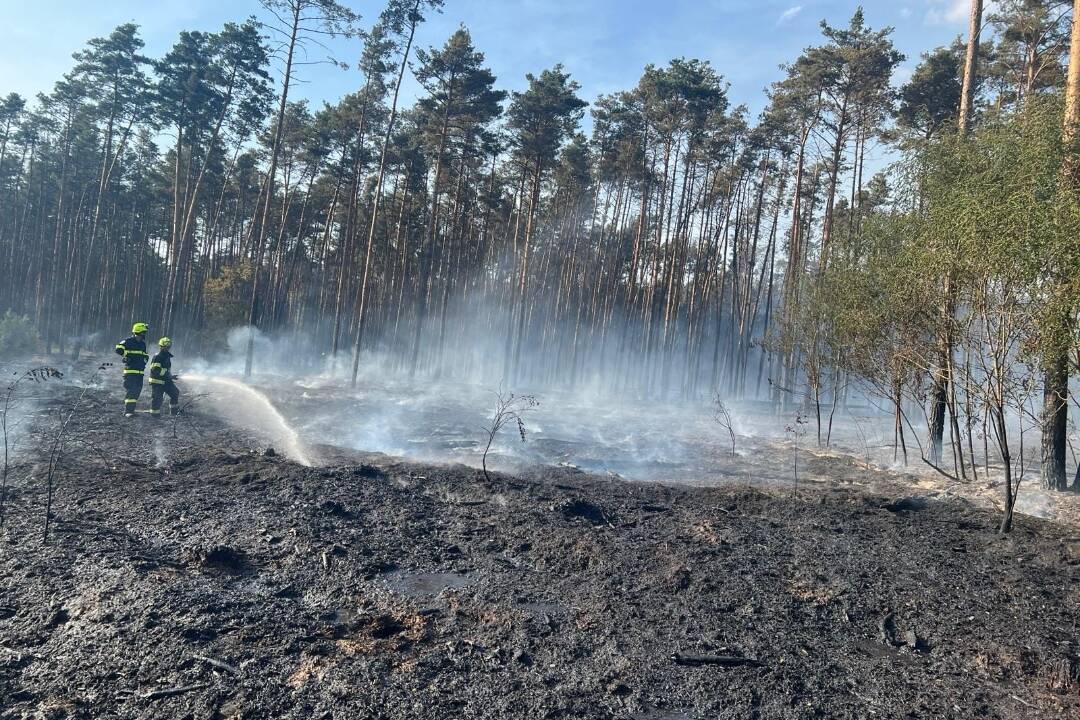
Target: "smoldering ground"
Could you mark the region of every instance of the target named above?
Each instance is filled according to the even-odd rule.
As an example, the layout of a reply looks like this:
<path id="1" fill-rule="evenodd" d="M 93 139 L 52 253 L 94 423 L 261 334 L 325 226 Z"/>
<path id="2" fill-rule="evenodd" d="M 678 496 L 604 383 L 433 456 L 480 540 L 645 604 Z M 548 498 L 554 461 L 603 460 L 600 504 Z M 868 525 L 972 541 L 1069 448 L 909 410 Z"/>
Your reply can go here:
<path id="1" fill-rule="evenodd" d="M 497 436 L 487 459 L 490 467 L 516 472 L 538 465 L 560 465 L 625 479 L 703 485 L 736 482 L 771 488 L 791 488 L 797 480 L 806 483 L 837 481 L 872 486 L 883 472 L 904 473 L 915 490 L 958 494 L 991 506 L 1000 503 L 1001 472 L 993 446 L 975 429 L 978 470 L 966 483 L 949 477 L 921 461 L 925 430 L 918 408 L 909 407 L 905 416 L 906 465 L 890 409 L 871 394 L 853 391 L 835 410 L 827 402 L 822 409 L 821 441 L 813 405 L 801 398 L 782 411 L 769 398 L 736 400 L 706 393 L 692 398 L 652 398 L 601 383 L 508 384 L 502 376 L 455 375 L 448 366 L 415 374 L 385 347 L 362 354 L 355 385 L 347 353 L 334 359 L 313 351 L 321 343 L 309 336 L 275 337 L 238 327 L 229 333 L 227 345 L 206 359 L 184 357 L 182 348 L 176 362 L 186 391 L 205 396 L 205 404 L 285 454 L 304 463 L 318 462 L 319 446 L 330 446 L 431 462 L 457 462 L 479 468 L 498 393 L 536 396 L 540 403 L 523 414 L 524 443 L 513 430 Z M 1050 518 L 1075 514 L 1073 497 L 1041 490 L 1038 478 L 1036 430 L 1028 419 L 1012 417 L 1013 457 L 1021 459 L 1025 476 L 1020 486 L 1019 511 Z M 815 470 L 815 457 L 832 453 L 849 459 L 842 477 L 828 477 Z M 717 399 L 729 410 L 735 440 L 734 455 L 725 429 L 717 421 Z M 256 373 L 243 377 L 248 337 L 255 349 Z M 477 349 L 460 341 L 460 353 L 480 357 L 493 348 Z"/>
<path id="2" fill-rule="evenodd" d="M 926 433 L 918 408 L 908 408 L 908 464 L 898 446 L 891 410 L 868 393 L 853 392 L 834 412 L 827 403 L 823 409 L 822 441 L 819 446 L 814 408 L 802 397 L 781 412 L 768 398 L 738 400 L 702 391 L 692 397 L 654 397 L 642 393 L 640 388 L 591 379 L 589 372 L 547 383 L 526 376 L 513 384 L 499 373 L 499 340 L 457 337 L 441 363 L 430 362 L 415 373 L 391 345 L 380 345 L 361 354 L 355 386 L 352 381 L 352 361 L 346 351 L 334 359 L 325 352 L 325 339 L 314 335 L 273 335 L 240 326 L 224 334 L 225 341 L 204 354 L 191 353 L 183 336 L 177 337 L 175 366 L 185 403 L 194 400 L 300 463 L 318 463 L 322 445 L 432 462 L 456 462 L 479 467 L 498 392 L 534 395 L 540 403 L 523 414 L 524 443 L 515 431 L 504 431 L 491 446 L 487 465 L 509 472 L 540 465 L 563 465 L 611 477 L 701 485 L 735 482 L 790 490 L 797 480 L 806 483 L 836 481 L 872 486 L 884 471 L 904 473 L 915 490 L 961 495 L 991 505 L 1000 504 L 1000 471 L 993 448 L 977 432 L 978 476 L 965 482 L 954 481 L 921 462 L 919 444 Z M 1020 487 L 1019 511 L 1046 517 L 1070 516 L 1073 498 L 1039 489 L 1035 430 L 1028 421 L 1027 433 L 1012 432 L 1014 458 L 1021 458 L 1025 475 Z M 826 477 L 815 471 L 815 455 L 839 453 L 850 460 L 842 477 Z M 735 454 L 716 414 L 717 397 L 730 409 Z M 244 378 L 249 341 L 254 353 L 254 375 Z M 541 359 L 524 356 L 524 367 L 542 367 Z M 65 368 L 80 376 L 75 366 L 65 359 Z M 630 374 L 645 374 L 644 366 Z"/>
<path id="3" fill-rule="evenodd" d="M 57 492 L 53 540 L 40 544 L 42 489 L 31 477 L 21 477 L 0 547 L 0 717 L 9 718 L 384 718 L 571 718 L 860 717 L 1055 718 L 1080 710 L 1080 650 L 1074 637 L 1080 548 L 1060 526 L 1024 517 L 1008 538 L 996 536 L 992 514 L 957 500 L 912 498 L 905 478 L 882 472 L 875 492 L 834 480 L 799 492 L 764 492 L 733 483 L 707 489 L 615 479 L 552 466 L 490 477 L 463 465 L 421 464 L 323 446 L 322 467 L 306 467 L 265 451 L 265 441 L 236 428 L 207 406 L 192 408 L 192 427 L 174 436 L 148 418 L 118 419 L 114 387 L 91 391 L 74 419 L 73 430 L 84 441 L 73 445 Z M 807 474 L 844 479 L 853 463 L 838 457 L 810 457 Z M 48 434 L 53 415 L 39 412 L 31 438 Z M 150 450 L 151 438 L 161 443 L 169 459 L 162 466 Z M 70 405 L 75 388 L 60 384 L 55 401 Z"/>

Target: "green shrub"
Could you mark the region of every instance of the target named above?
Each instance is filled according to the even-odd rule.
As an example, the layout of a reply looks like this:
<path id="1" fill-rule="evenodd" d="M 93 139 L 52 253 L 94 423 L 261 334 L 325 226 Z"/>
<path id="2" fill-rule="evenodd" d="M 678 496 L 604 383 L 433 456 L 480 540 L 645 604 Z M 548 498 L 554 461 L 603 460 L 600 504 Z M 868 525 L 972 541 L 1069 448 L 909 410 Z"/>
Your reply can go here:
<path id="1" fill-rule="evenodd" d="M 37 348 L 38 338 L 37 332 L 30 320 L 27 316 L 18 316 L 8 309 L 0 319 L 0 358 L 10 358 L 31 353 Z"/>

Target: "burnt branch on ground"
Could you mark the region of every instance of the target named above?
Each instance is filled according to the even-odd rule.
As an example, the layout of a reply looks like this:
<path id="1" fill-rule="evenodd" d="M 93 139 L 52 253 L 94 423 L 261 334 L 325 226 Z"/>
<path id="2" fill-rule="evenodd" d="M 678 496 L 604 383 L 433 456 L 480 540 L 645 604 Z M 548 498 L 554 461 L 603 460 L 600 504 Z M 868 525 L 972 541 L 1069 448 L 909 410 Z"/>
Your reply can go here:
<path id="1" fill-rule="evenodd" d="M 62 462 L 72 420 L 79 410 L 89 391 L 96 383 L 102 372 L 111 367 L 113 363 L 105 362 L 100 364 L 84 383 L 81 391 L 69 409 L 63 413 L 50 443 L 46 479 L 46 502 L 42 541 L 47 544 L 51 524 L 56 477 Z"/>
<path id="2" fill-rule="evenodd" d="M 10 455 L 14 448 L 11 439 L 11 433 L 14 428 L 11 418 L 12 412 L 18 407 L 20 400 L 18 393 L 20 386 L 30 382 L 41 383 L 50 380 L 63 378 L 63 373 L 57 369 L 49 366 L 39 366 L 20 372 L 14 373 L 10 382 L 5 389 L 0 405 L 0 433 L 3 437 L 3 457 L 2 476 L 0 476 L 0 528 L 4 526 L 5 516 L 5 509 L 10 468 Z"/>

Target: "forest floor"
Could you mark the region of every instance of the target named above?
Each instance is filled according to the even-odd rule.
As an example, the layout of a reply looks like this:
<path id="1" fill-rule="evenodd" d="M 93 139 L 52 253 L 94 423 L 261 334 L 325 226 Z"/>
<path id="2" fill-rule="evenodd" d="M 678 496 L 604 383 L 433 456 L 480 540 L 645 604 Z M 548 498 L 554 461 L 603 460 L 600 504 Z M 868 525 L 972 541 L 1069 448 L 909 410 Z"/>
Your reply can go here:
<path id="1" fill-rule="evenodd" d="M 484 474 L 467 466 L 423 464 L 323 447 L 316 467 L 296 465 L 208 411 L 174 420 L 120 417 L 118 390 L 90 390 L 70 426 L 68 449 L 59 470 L 51 535 L 42 543 L 49 435 L 78 389 L 60 386 L 34 408 L 13 475 L 0 542 L 0 718 L 652 718 L 1055 718 L 1080 716 L 1080 529 L 1024 516 L 1006 538 L 996 535 L 997 514 L 959 499 L 913 494 L 902 478 L 879 477 L 872 490 L 842 482 L 818 482 L 793 492 L 736 485 L 696 488 L 605 479 L 570 468 L 541 467 L 516 475 Z M 811 458 L 814 477 L 843 476 L 840 457 Z"/>

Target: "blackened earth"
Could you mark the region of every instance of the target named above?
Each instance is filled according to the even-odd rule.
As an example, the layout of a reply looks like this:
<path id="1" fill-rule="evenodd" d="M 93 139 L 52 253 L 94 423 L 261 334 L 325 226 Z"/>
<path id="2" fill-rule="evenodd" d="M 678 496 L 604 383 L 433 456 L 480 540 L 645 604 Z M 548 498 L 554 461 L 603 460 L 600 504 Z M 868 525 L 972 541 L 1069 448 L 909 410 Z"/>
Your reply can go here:
<path id="1" fill-rule="evenodd" d="M 997 516 L 959 501 L 904 497 L 902 486 L 885 495 L 842 485 L 768 493 L 742 486 L 700 489 L 625 482 L 545 467 L 515 477 L 322 449 L 323 465 L 309 469 L 284 459 L 214 417 L 192 413 L 178 421 L 118 418 L 116 392 L 91 390 L 71 425 L 48 542 L 42 540 L 49 437 L 76 391 L 68 387 L 35 411 L 32 434 L 15 464 L 0 543 L 0 719 L 45 718 L 1059 718 L 1080 716 L 1080 538 L 1077 530 L 1023 517 L 1009 537 L 996 536 Z"/>

